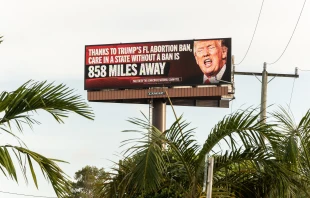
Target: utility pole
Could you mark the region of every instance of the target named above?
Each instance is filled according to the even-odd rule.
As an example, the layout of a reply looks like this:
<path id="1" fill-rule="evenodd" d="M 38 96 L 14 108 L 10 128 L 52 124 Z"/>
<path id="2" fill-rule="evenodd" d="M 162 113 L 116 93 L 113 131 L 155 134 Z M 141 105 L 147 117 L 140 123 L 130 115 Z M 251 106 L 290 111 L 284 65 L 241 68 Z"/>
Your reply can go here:
<path id="1" fill-rule="evenodd" d="M 267 87 L 268 83 L 272 81 L 275 77 L 288 77 L 297 78 L 299 77 L 297 68 L 295 68 L 295 74 L 290 74 L 268 73 L 267 70 L 267 64 L 268 63 L 264 62 L 263 69 L 262 73 L 252 72 L 235 72 L 234 56 L 232 56 L 232 67 L 233 65 L 232 72 L 232 82 L 234 83 L 234 75 L 247 75 L 254 76 L 262 83 L 261 92 L 261 105 L 260 120 L 264 123 L 266 123 L 267 95 Z M 203 187 L 202 192 L 206 194 L 206 198 L 211 198 L 212 196 L 213 170 L 214 158 L 209 156 L 207 153 L 205 157 L 206 158 L 204 174 Z M 272 79 L 268 81 L 268 76 L 273 76 L 273 78 Z M 262 80 L 258 79 L 257 76 L 262 76 Z M 234 84 L 233 85 L 233 91 L 234 89 Z"/>
<path id="2" fill-rule="evenodd" d="M 265 61 L 264 63 L 262 75 L 262 79 L 261 98 L 261 108 L 260 121 L 263 121 L 261 122 L 266 123 L 266 116 L 267 100 L 267 94 L 268 74 L 266 69 L 267 65 Z"/>
<path id="3" fill-rule="evenodd" d="M 261 96 L 261 107 L 260 120 L 264 123 L 266 123 L 266 112 L 267 104 L 267 87 L 268 83 L 272 81 L 275 77 L 286 77 L 297 78 L 299 77 L 297 68 L 295 68 L 295 74 L 288 74 L 272 73 L 268 73 L 267 70 L 267 64 L 265 61 L 263 67 L 263 71 L 262 73 L 252 72 L 237 72 L 233 70 L 233 75 L 245 75 L 254 76 L 262 83 Z M 234 58 L 232 58 L 233 68 L 235 68 L 234 63 Z M 268 76 L 272 76 L 273 77 L 272 79 L 268 81 Z M 257 76 L 262 76 L 262 80 L 258 79 Z"/>

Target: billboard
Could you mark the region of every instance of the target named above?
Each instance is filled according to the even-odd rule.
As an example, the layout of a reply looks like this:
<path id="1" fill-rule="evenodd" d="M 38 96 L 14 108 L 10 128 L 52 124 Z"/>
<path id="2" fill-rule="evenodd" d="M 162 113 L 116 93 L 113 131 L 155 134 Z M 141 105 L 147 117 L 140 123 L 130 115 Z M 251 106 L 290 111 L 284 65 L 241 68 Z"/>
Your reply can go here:
<path id="1" fill-rule="evenodd" d="M 208 39 L 152 42 L 120 44 L 90 45 L 85 46 L 85 65 L 84 86 L 85 90 L 94 90 L 124 88 L 140 88 L 169 86 L 193 86 L 209 84 L 218 84 L 231 82 L 231 38 L 222 38 L 220 39 Z"/>

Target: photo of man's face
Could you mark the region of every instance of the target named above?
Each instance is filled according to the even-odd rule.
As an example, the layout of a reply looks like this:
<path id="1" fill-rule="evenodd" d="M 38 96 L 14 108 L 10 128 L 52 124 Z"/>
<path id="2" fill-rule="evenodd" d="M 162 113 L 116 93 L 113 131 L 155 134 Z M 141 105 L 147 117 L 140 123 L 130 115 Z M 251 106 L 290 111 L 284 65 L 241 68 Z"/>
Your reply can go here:
<path id="1" fill-rule="evenodd" d="M 199 66 L 202 72 L 207 76 L 213 76 L 217 74 L 226 63 L 227 51 L 227 47 L 223 46 L 222 45 L 221 40 L 205 40 L 201 41 L 195 41 L 194 44 L 195 56 L 196 62 Z"/>

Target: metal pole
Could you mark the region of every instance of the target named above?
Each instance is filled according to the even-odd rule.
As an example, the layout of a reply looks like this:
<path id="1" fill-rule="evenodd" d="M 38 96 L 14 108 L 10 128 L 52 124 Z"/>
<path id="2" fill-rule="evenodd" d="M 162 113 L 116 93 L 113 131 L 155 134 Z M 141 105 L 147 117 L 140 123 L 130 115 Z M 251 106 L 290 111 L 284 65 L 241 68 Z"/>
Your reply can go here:
<path id="1" fill-rule="evenodd" d="M 203 184 L 203 188 L 202 192 L 205 193 L 206 191 L 207 182 L 208 168 L 208 157 L 209 157 L 207 153 L 205 156 L 205 164 L 204 177 Z"/>
<path id="2" fill-rule="evenodd" d="M 159 130 L 163 132 L 166 130 L 166 101 L 163 99 L 153 99 L 153 103 L 152 120 L 153 126 L 154 126 Z"/>
<path id="3" fill-rule="evenodd" d="M 211 156 L 208 160 L 208 180 L 207 193 L 207 197 L 205 198 L 212 198 L 212 193 L 213 177 L 213 172 L 214 162 L 214 158 L 212 157 Z"/>
<path id="4" fill-rule="evenodd" d="M 153 107 L 153 99 L 151 99 L 149 103 L 149 123 L 151 127 L 153 123 L 152 122 Z"/>
<path id="5" fill-rule="evenodd" d="M 268 78 L 268 74 L 266 70 L 267 63 L 265 61 L 264 64 L 262 75 L 262 81 L 261 98 L 261 108 L 260 121 L 263 121 L 261 122 L 266 123 L 266 116 L 267 100 L 267 88 Z"/>
<path id="6" fill-rule="evenodd" d="M 232 87 L 232 92 L 235 93 L 235 82 L 234 78 L 235 74 L 235 67 L 234 58 L 234 54 L 232 57 L 232 73 L 231 77 Z"/>

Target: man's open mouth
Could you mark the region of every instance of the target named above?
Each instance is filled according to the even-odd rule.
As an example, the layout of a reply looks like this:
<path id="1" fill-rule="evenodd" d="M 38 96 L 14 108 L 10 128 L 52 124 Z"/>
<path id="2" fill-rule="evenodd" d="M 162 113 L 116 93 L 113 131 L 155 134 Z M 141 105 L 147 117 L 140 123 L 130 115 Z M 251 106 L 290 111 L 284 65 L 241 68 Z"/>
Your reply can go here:
<path id="1" fill-rule="evenodd" d="M 212 64 L 212 60 L 210 59 L 205 59 L 204 62 L 205 67 L 206 66 L 210 66 Z"/>

